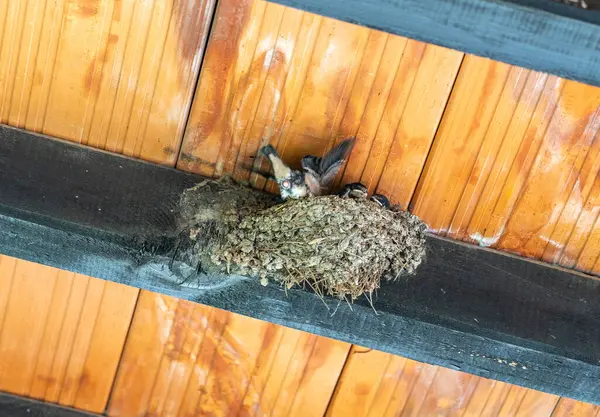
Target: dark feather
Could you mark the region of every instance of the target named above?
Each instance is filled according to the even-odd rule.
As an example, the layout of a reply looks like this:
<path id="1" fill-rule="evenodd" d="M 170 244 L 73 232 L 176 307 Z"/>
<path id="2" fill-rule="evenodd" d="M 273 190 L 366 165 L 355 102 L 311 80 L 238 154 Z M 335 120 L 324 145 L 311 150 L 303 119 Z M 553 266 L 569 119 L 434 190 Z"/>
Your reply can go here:
<path id="1" fill-rule="evenodd" d="M 320 182 L 323 187 L 328 187 L 334 180 L 343 165 L 344 161 L 343 160 L 335 163 L 328 167 L 328 169 L 321 174 Z"/>
<path id="2" fill-rule="evenodd" d="M 267 157 L 268 157 L 272 155 L 279 158 L 279 156 L 277 152 L 273 146 L 269 144 L 265 146 L 260 149 L 260 152 Z"/>
<path id="3" fill-rule="evenodd" d="M 313 175 L 312 173 L 308 172 L 306 173 L 305 174 L 304 179 L 305 183 L 312 195 L 318 196 L 321 195 L 322 190 L 319 182 L 318 178 Z"/>
<path id="4" fill-rule="evenodd" d="M 388 209 L 391 207 L 390 202 L 387 197 L 381 194 L 374 194 L 371 198 L 371 200 L 377 203 L 382 207 Z"/>
<path id="5" fill-rule="evenodd" d="M 352 149 L 355 143 L 355 138 L 348 138 L 343 141 L 331 150 L 324 156 L 320 162 L 319 167 L 320 174 L 323 175 L 328 171 L 332 169 L 338 169 L 345 161 L 348 155 Z"/>
<path id="6" fill-rule="evenodd" d="M 321 158 L 315 156 L 310 155 L 306 156 L 302 159 L 302 168 L 306 171 L 312 173 L 317 176 L 320 176 L 320 170 L 319 166 L 321 161 Z"/>
<path id="7" fill-rule="evenodd" d="M 302 167 L 306 173 L 314 177 L 315 181 L 319 184 L 320 188 L 327 188 L 335 178 L 353 147 L 355 142 L 355 138 L 346 139 L 331 150 L 322 158 L 310 155 L 303 158 L 302 163 Z"/>

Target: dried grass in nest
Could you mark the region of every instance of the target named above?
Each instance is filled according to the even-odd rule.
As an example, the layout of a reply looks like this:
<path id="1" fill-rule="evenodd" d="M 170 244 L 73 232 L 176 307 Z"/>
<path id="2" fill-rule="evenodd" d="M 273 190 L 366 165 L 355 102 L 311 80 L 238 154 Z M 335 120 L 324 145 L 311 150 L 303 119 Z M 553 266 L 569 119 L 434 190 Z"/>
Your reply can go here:
<path id="1" fill-rule="evenodd" d="M 249 213 L 225 235 L 223 240 L 212 248 L 210 260 L 224 271 L 259 277 L 264 285 L 270 280 L 281 282 L 288 288 L 295 286 L 308 286 L 321 296 L 330 295 L 335 297 L 355 299 L 363 294 L 369 295 L 380 286 L 381 279 L 394 280 L 403 275 L 414 273 L 425 256 L 425 224 L 412 214 L 402 211 L 397 212 L 385 209 L 368 200 L 342 199 L 336 196 L 326 196 L 291 201 L 262 210 Z"/>

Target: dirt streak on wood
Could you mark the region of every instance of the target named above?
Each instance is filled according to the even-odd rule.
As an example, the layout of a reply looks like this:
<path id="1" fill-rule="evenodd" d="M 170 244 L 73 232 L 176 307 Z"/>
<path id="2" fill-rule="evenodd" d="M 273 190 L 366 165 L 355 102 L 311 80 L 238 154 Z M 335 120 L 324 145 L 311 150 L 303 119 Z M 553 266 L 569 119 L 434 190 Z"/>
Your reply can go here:
<path id="1" fill-rule="evenodd" d="M 432 231 L 447 236 L 594 273 L 598 273 L 599 233 L 598 174 L 600 170 L 600 142 L 597 138 L 600 127 L 600 89 L 491 61 L 469 56 L 465 60 L 443 117 L 412 204 L 413 211 L 428 223 Z"/>
<path id="2" fill-rule="evenodd" d="M 109 416 L 137 415 L 141 414 L 177 416 L 196 415 L 320 415 L 324 413 L 349 349 L 348 344 L 327 339 L 184 301 L 144 291 L 140 298 L 108 411 Z"/>
<path id="3" fill-rule="evenodd" d="M 345 182 L 362 180 L 373 191 L 380 189 L 405 205 L 412 195 L 463 56 L 457 52 L 417 42 L 261 1 L 236 2 L 225 0 L 219 4 L 216 19 L 184 140 L 179 167 L 211 176 L 229 174 L 240 180 L 249 180 L 259 188 L 265 185 L 264 180 L 252 174 L 251 169 L 268 168 L 254 157 L 261 145 L 272 142 L 287 162 L 297 167 L 306 153 L 321 155 L 344 137 L 358 135 L 358 141 L 345 172 L 339 178 Z M 265 186 L 273 192 L 273 183 Z M 398 172 L 397 166 L 408 167 Z"/>

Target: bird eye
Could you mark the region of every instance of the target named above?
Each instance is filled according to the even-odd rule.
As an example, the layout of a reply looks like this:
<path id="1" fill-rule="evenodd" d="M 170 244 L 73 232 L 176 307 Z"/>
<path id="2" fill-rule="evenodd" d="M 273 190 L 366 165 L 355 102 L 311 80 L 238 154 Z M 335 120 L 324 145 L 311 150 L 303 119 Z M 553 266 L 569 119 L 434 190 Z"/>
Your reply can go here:
<path id="1" fill-rule="evenodd" d="M 290 182 L 287 180 L 286 180 L 282 182 L 282 187 L 286 188 L 287 189 L 291 188 L 290 187 Z"/>

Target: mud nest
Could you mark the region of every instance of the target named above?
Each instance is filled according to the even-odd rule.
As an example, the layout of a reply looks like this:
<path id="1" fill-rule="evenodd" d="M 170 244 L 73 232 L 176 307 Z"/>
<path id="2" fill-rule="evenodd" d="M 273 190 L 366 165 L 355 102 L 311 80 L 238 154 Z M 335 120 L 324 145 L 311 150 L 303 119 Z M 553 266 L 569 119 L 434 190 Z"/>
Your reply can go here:
<path id="1" fill-rule="evenodd" d="M 297 286 L 310 288 L 322 296 L 327 295 L 354 300 L 363 294 L 369 295 L 380 286 L 381 280 L 394 280 L 414 273 L 425 257 L 425 235 L 426 225 L 415 216 L 405 211 L 394 211 L 379 207 L 376 203 L 367 200 L 343 199 L 336 196 L 314 197 L 277 204 L 256 192 L 232 188 L 230 192 L 222 191 L 214 195 L 211 202 L 203 201 L 199 206 L 210 207 L 196 212 L 195 221 L 197 225 L 190 230 L 190 237 L 204 241 L 198 251 L 220 272 L 235 273 L 259 278 L 265 286 L 270 281 L 282 283 L 287 289 Z M 197 200 L 188 196 L 188 204 Z M 231 199 L 233 192 L 238 198 Z"/>

